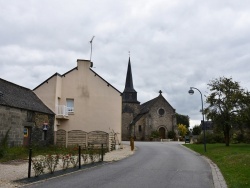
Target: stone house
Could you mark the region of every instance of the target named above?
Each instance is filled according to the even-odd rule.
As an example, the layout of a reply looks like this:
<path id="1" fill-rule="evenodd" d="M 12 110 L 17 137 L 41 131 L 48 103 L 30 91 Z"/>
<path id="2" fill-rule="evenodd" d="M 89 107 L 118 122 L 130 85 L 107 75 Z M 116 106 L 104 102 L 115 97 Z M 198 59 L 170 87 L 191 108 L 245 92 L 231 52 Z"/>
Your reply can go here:
<path id="1" fill-rule="evenodd" d="M 53 128 L 54 118 L 54 114 L 36 95 L 33 91 L 29 89 L 15 84 L 7 81 L 0 78 L 0 139 L 1 141 L 9 129 L 9 146 L 18 146 L 22 145 L 27 146 L 31 144 L 34 145 L 44 145 L 53 144 L 54 140 L 54 132 Z"/>
<path id="2" fill-rule="evenodd" d="M 114 87 L 94 71 L 92 69 L 93 63 L 88 60 L 83 60 L 77 59 L 77 67 L 70 70 L 63 75 L 56 73 L 42 83 L 33 90 L 39 97 L 56 115 L 54 124 L 55 138 L 55 142 L 57 145 L 70 146 L 80 145 L 84 147 L 87 145 L 92 144 L 100 145 L 102 143 L 108 145 L 115 141 L 120 143 L 121 139 L 121 119 L 122 100 L 121 93 Z"/>
<path id="3" fill-rule="evenodd" d="M 126 77 L 125 88 L 122 96 L 122 140 L 128 140 L 131 136 L 138 140 L 150 140 L 152 132 L 154 131 L 158 132 L 159 136 L 163 139 L 167 138 L 168 131 L 173 131 L 177 132 L 176 129 L 176 121 L 175 110 L 168 102 L 163 96 L 161 91 L 159 91 L 159 95 L 155 98 L 140 105 L 140 103 L 137 99 L 137 93 L 133 86 L 133 82 L 130 58 L 129 59 L 127 73 Z"/>

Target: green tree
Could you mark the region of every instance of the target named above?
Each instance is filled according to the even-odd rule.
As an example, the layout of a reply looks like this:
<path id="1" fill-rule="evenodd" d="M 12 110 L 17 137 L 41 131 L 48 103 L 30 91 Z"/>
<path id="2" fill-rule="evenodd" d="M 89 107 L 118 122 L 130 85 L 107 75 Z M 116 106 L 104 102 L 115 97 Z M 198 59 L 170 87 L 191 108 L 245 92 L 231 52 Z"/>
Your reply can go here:
<path id="1" fill-rule="evenodd" d="M 176 125 L 178 126 L 178 129 L 180 136 L 184 137 L 187 133 L 188 131 L 188 129 L 185 125 L 181 124 Z"/>
<path id="2" fill-rule="evenodd" d="M 201 129 L 200 125 L 196 125 L 193 127 L 192 134 L 195 135 L 200 135 L 201 131 Z"/>
<path id="3" fill-rule="evenodd" d="M 229 146 L 230 140 L 230 130 L 234 127 L 239 125 L 240 120 L 243 120 L 243 112 L 245 113 L 247 110 L 247 103 L 249 100 L 248 92 L 245 92 L 241 87 L 239 83 L 234 81 L 230 78 L 221 77 L 211 81 L 208 84 L 211 93 L 207 96 L 206 101 L 209 106 L 205 109 L 205 113 L 209 119 L 210 119 L 218 126 L 223 130 L 226 146 Z"/>
<path id="4" fill-rule="evenodd" d="M 183 115 L 176 113 L 176 117 L 177 125 L 180 124 L 186 125 L 186 126 L 188 129 L 190 125 L 189 122 L 189 116 L 185 115 Z"/>

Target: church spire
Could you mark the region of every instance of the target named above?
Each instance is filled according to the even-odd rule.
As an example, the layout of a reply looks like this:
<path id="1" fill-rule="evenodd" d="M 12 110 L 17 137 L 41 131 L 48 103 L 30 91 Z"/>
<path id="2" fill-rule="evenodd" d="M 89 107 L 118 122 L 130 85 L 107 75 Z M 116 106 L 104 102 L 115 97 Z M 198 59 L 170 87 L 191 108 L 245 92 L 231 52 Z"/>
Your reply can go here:
<path id="1" fill-rule="evenodd" d="M 133 83 L 132 72 L 131 68 L 130 57 L 129 58 L 129 59 L 126 78 L 125 86 L 125 90 L 123 91 L 135 91 L 133 87 Z"/>
<path id="2" fill-rule="evenodd" d="M 137 93 L 134 88 L 133 86 L 133 82 L 132 71 L 131 67 L 130 56 L 129 58 L 127 72 L 126 78 L 125 87 L 123 94 L 123 102 L 138 103 L 140 103 L 137 100 Z"/>

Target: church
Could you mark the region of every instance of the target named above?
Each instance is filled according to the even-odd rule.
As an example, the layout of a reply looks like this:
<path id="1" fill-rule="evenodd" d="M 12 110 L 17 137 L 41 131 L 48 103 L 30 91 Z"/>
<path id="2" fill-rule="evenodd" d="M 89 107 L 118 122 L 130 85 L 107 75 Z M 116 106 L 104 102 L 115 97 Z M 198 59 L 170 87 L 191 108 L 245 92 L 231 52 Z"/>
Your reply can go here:
<path id="1" fill-rule="evenodd" d="M 142 104 L 137 100 L 137 93 L 133 85 L 133 81 L 131 65 L 130 59 L 129 57 L 126 79 L 125 84 L 125 88 L 122 95 L 122 140 L 129 140 L 132 136 L 136 140 L 146 141 L 152 139 L 152 133 L 159 135 L 159 138 L 164 139 L 168 138 L 168 132 L 173 131 L 177 133 L 176 116 L 175 110 L 163 96 L 161 89 L 157 97 Z"/>

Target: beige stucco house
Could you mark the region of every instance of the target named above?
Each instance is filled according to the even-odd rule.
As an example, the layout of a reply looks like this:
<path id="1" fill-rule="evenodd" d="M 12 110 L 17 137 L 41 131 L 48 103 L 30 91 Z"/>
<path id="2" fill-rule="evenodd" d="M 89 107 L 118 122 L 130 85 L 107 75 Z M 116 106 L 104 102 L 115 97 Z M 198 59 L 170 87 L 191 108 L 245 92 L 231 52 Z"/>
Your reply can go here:
<path id="1" fill-rule="evenodd" d="M 55 143 L 57 144 L 69 146 L 79 144 L 85 146 L 90 143 L 107 143 L 110 145 L 113 138 L 114 135 L 117 143 L 121 140 L 121 121 L 122 99 L 121 92 L 114 87 L 91 69 L 93 63 L 88 60 L 83 60 L 77 59 L 77 67 L 76 67 L 62 75 L 56 73 L 34 89 L 34 91 L 37 95 L 56 115 L 54 124 L 55 136 Z"/>

